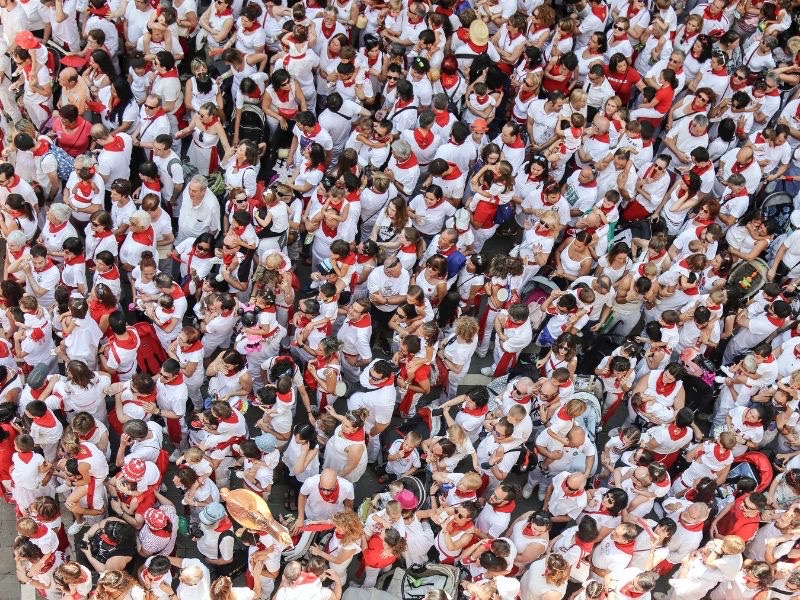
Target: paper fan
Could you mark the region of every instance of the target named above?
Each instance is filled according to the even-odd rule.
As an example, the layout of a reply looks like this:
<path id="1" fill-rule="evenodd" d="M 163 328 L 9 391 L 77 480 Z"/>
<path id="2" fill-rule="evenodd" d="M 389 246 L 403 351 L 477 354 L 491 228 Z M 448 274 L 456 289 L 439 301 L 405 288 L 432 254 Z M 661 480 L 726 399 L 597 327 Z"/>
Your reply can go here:
<path id="1" fill-rule="evenodd" d="M 333 524 L 321 522 L 316 523 L 310 523 L 301 527 L 300 530 L 304 532 L 306 531 L 317 532 L 333 530 L 335 527 Z"/>
<path id="2" fill-rule="evenodd" d="M 271 512 L 265 500 L 254 492 L 246 489 L 229 490 L 223 496 L 227 510 L 230 516 L 245 528 L 256 531 L 265 531 L 283 544 L 292 545 L 292 540 L 289 532 L 272 518 Z"/>
<path id="3" fill-rule="evenodd" d="M 80 70 L 85 67 L 89 63 L 88 59 L 80 56 L 65 56 L 61 58 L 61 64 L 70 67 L 75 68 Z"/>

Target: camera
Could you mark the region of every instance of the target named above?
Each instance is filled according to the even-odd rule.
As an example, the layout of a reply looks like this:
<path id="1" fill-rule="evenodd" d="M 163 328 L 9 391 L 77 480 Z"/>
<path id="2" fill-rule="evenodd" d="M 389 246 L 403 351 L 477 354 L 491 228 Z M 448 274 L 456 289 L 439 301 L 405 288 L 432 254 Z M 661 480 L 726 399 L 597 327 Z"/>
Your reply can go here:
<path id="1" fill-rule="evenodd" d="M 195 522 L 191 522 L 188 527 L 188 533 L 191 538 L 201 538 L 205 535 L 200 525 Z"/>

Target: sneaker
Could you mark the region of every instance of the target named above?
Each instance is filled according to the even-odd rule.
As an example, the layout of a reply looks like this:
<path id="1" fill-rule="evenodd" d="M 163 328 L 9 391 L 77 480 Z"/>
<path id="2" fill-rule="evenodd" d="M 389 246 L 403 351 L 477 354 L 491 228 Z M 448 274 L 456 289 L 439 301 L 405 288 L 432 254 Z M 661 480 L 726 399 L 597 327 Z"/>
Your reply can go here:
<path id="1" fill-rule="evenodd" d="M 175 463 L 182 455 L 182 453 L 179 449 L 175 449 L 170 456 L 169 459 L 170 462 Z"/>
<path id="2" fill-rule="evenodd" d="M 486 376 L 487 377 L 493 377 L 494 373 L 494 369 L 491 367 L 482 367 L 480 371 L 482 375 Z"/>
<path id="3" fill-rule="evenodd" d="M 77 535 L 84 527 L 88 525 L 86 522 L 81 522 L 75 521 L 68 527 L 67 532 L 70 535 Z"/>
<path id="4" fill-rule="evenodd" d="M 482 359 L 486 357 L 487 353 L 486 352 L 476 351 L 476 355 L 480 358 Z"/>
<path id="5" fill-rule="evenodd" d="M 546 490 L 545 486 L 540 485 L 538 491 L 537 495 L 539 502 L 543 502 L 545 497 L 546 491 Z"/>
<path id="6" fill-rule="evenodd" d="M 534 486 L 529 483 L 526 483 L 523 488 L 522 493 L 523 498 L 525 499 L 529 499 L 532 495 L 534 490 Z"/>
<path id="7" fill-rule="evenodd" d="M 66 484 L 61 484 L 56 488 L 55 492 L 58 494 L 66 493 L 71 492 L 72 488 L 72 487 Z"/>

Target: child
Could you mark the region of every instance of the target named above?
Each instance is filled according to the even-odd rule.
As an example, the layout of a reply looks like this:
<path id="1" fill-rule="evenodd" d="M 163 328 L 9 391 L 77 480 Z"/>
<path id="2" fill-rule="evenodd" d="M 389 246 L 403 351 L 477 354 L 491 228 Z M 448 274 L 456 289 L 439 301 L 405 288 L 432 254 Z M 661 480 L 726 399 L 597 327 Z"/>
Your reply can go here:
<path id="1" fill-rule="evenodd" d="M 63 433 L 63 427 L 61 423 L 55 416 L 55 415 L 42 400 L 33 400 L 24 408 L 24 416 L 30 420 L 30 434 L 36 446 L 42 449 L 45 459 L 49 462 L 55 461 L 57 452 L 60 444 Z"/>
<path id="2" fill-rule="evenodd" d="M 675 310 L 666 310 L 661 315 L 658 320 L 661 330 L 661 341 L 651 343 L 653 348 L 662 348 L 665 352 L 669 353 L 679 344 L 680 336 L 680 332 L 678 328 L 678 324 L 680 320 L 680 314 Z"/>
<path id="3" fill-rule="evenodd" d="M 193 470 L 197 476 L 200 486 L 208 479 L 213 471 L 212 464 L 203 451 L 196 447 L 191 447 L 184 452 L 182 457 L 178 458 L 176 462 L 176 467 L 187 467 Z"/>
<path id="4" fill-rule="evenodd" d="M 502 22 L 502 6 L 499 0 L 479 0 L 476 6 L 478 15 L 487 25 L 492 24 L 496 26 Z"/>
<path id="5" fill-rule="evenodd" d="M 617 435 L 610 435 L 601 456 L 602 471 L 596 476 L 594 482 L 596 488 L 612 473 L 617 463 L 622 456 L 624 452 L 638 445 L 641 438 L 641 430 L 633 425 L 617 429 Z"/>
<path id="6" fill-rule="evenodd" d="M 625 395 L 632 387 L 635 372 L 629 359 L 623 356 L 616 356 L 612 355 L 603 359 L 595 372 L 602 382 L 606 391 L 606 402 L 604 403 L 603 422 L 607 423 L 622 402 Z"/>
<path id="7" fill-rule="evenodd" d="M 235 472 L 237 476 L 242 478 L 246 488 L 259 494 L 265 501 L 269 501 L 273 480 L 273 473 L 280 460 L 280 454 L 276 446 L 277 440 L 272 434 L 264 433 L 253 440 L 247 440 L 241 444 L 242 462 L 243 470 Z"/>
<path id="8" fill-rule="evenodd" d="M 32 517 L 24 517 L 16 522 L 16 530 L 19 535 L 26 537 L 41 550 L 43 556 L 41 560 L 37 561 L 29 571 L 29 576 L 39 573 L 45 566 L 47 562 L 58 549 L 59 543 L 58 536 L 46 526 L 38 524 Z"/>
<path id="9" fill-rule="evenodd" d="M 581 145 L 585 122 L 585 118 L 580 112 L 575 112 L 570 116 L 569 127 L 563 128 L 567 121 L 561 121 L 556 130 L 556 136 L 563 139 L 546 157 L 550 164 L 550 172 L 553 178 L 558 181 L 563 177 L 566 165 Z"/>
<path id="10" fill-rule="evenodd" d="M 52 335 L 52 327 L 49 319 L 49 315 L 44 309 L 40 307 L 37 298 L 31 294 L 25 294 L 20 300 L 19 306 L 22 312 L 24 319 L 22 323 L 17 322 L 18 330 L 14 333 L 15 353 L 18 359 L 22 359 L 23 363 L 20 367 L 23 373 L 28 373 L 37 365 L 41 363 L 50 364 L 53 360 L 51 352 L 55 347 Z"/>
<path id="11" fill-rule="evenodd" d="M 135 100 L 141 106 L 144 102 L 151 82 L 146 69 L 147 64 L 141 51 L 137 51 L 130 57 L 129 61 L 128 80 Z"/>
<path id="12" fill-rule="evenodd" d="M 396 480 L 388 483 L 387 490 L 373 495 L 370 501 L 370 511 L 380 511 L 384 509 L 389 502 L 396 499 L 396 496 L 405 490 L 403 483 Z"/>
<path id="13" fill-rule="evenodd" d="M 403 439 L 398 439 L 390 446 L 387 457 L 386 469 L 386 473 L 378 479 L 378 484 L 385 484 L 388 479 L 393 477 L 398 479 L 402 477 L 411 475 L 416 471 L 421 468 L 421 462 L 418 448 L 421 442 L 421 436 L 415 431 L 409 431 Z"/>
<path id="14" fill-rule="evenodd" d="M 419 368 L 425 365 L 430 365 L 434 357 L 438 351 L 439 343 L 439 327 L 433 320 L 422 324 L 420 337 L 421 347 L 419 352 L 409 360 L 405 366 L 406 375 L 403 380 L 409 382 L 413 381 L 414 376 Z"/>
<path id="15" fill-rule="evenodd" d="M 477 490 L 481 487 L 482 483 L 480 475 L 472 470 L 464 474 L 440 472 L 433 474 L 434 483 L 431 488 L 431 501 L 432 511 L 436 512 L 439 507 L 449 507 L 458 505 L 468 501 L 474 501 L 477 497 Z M 435 495 L 440 490 L 445 496 L 438 501 Z M 421 514 L 419 518 L 424 518 Z"/>
<path id="16" fill-rule="evenodd" d="M 561 448 L 551 448 L 552 450 L 561 449 L 570 442 L 566 436 L 573 427 L 576 418 L 582 415 L 586 410 L 586 404 L 580 400 L 572 399 L 558 409 L 550 419 L 545 430 L 550 438 L 551 438 L 561 445 Z M 543 471 L 547 471 L 554 459 L 546 458 L 540 462 L 540 466 Z"/>
<path id="17" fill-rule="evenodd" d="M 572 293 L 556 291 L 551 293 L 542 305 L 541 310 L 552 316 L 538 337 L 537 344 L 543 348 L 552 346 L 556 338 L 564 332 L 572 329 L 577 321 L 585 314 L 585 310 L 579 310 L 577 299 Z"/>
<path id="18" fill-rule="evenodd" d="M 15 452 L 12 456 L 11 466 L 9 471 L 12 483 L 12 496 L 15 502 L 18 515 L 24 514 L 35 499 L 44 496 L 54 496 L 54 491 L 50 483 L 53 472 L 51 464 L 46 461 L 42 455 L 34 452 L 34 440 L 30 435 L 22 434 L 16 437 L 14 444 Z"/>
<path id="19" fill-rule="evenodd" d="M 393 37 L 400 37 L 401 30 L 403 25 L 402 12 L 403 8 L 403 4 L 401 0 L 389 0 L 388 7 L 383 9 L 378 19 L 379 26 L 379 30 Z"/>
<path id="20" fill-rule="evenodd" d="M 467 99 L 464 112 L 462 118 L 465 123 L 470 125 L 480 118 L 489 123 L 493 120 L 497 102 L 496 98 L 489 93 L 488 87 L 485 82 L 480 81 L 474 83 L 469 86 L 466 93 Z"/>

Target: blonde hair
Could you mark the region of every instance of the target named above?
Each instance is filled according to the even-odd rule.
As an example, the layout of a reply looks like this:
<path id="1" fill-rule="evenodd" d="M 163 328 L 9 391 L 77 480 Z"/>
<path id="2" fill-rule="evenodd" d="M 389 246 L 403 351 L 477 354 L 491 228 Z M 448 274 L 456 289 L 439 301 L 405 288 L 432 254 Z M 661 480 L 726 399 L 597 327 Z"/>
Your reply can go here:
<path id="1" fill-rule="evenodd" d="M 722 551 L 727 555 L 741 554 L 745 547 L 745 543 L 743 539 L 736 535 L 729 535 L 722 538 Z"/>
<path id="2" fill-rule="evenodd" d="M 464 430 L 459 424 L 453 423 L 447 430 L 446 434 L 446 438 L 453 442 L 458 449 L 463 445 L 467 438 L 466 432 Z"/>
<path id="3" fill-rule="evenodd" d="M 578 102 L 583 101 L 588 99 L 588 95 L 583 89 L 577 88 L 570 93 L 569 98 L 570 103 Z"/>
<path id="4" fill-rule="evenodd" d="M 478 332 L 479 326 L 477 321 L 474 317 L 468 316 L 460 316 L 454 323 L 454 331 L 456 335 L 470 342 L 474 339 Z"/>
<path id="5" fill-rule="evenodd" d="M 558 233 L 561 227 L 561 224 L 558 212 L 551 210 L 543 213 L 539 220 L 549 226 L 555 237 Z"/>
<path id="6" fill-rule="evenodd" d="M 357 514 L 351 511 L 343 511 L 334 515 L 332 519 L 334 526 L 344 531 L 344 536 L 341 542 L 342 546 L 360 539 L 363 532 L 363 525 Z"/>
<path id="7" fill-rule="evenodd" d="M 459 482 L 461 485 L 471 491 L 479 489 L 482 485 L 482 481 L 481 476 L 477 473 L 473 471 L 468 471 Z"/>

